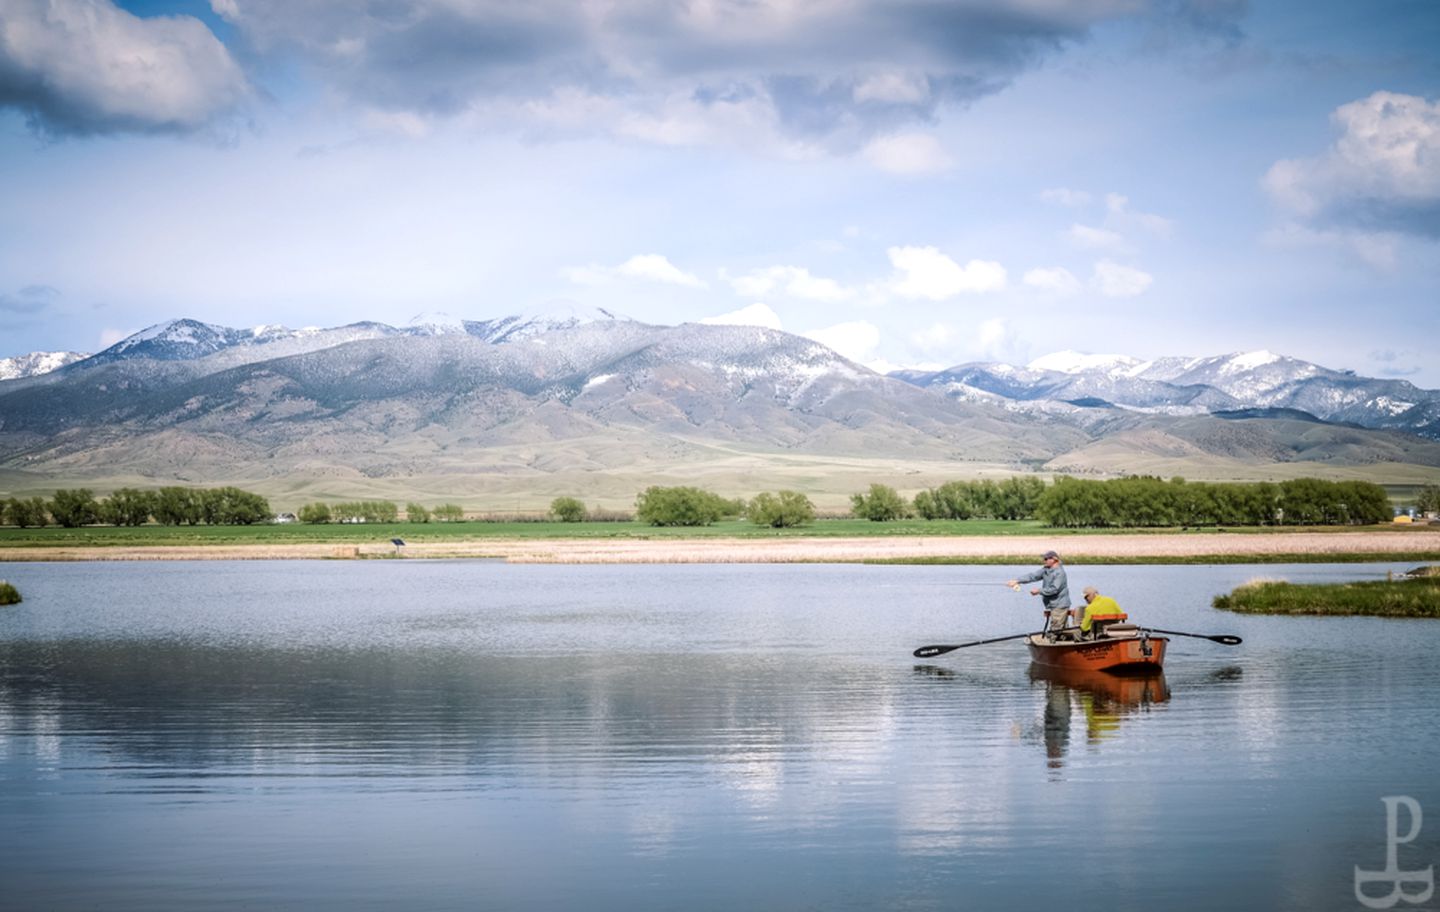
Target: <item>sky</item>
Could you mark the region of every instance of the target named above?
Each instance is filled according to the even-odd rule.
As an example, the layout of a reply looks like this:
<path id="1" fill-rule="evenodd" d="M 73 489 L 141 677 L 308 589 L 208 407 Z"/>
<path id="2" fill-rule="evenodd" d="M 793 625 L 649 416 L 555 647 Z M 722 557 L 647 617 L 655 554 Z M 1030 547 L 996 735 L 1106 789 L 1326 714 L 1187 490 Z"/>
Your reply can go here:
<path id="1" fill-rule="evenodd" d="M 651 323 L 748 322 L 807 335 L 873 367 L 941 367 L 990 360 L 1021 364 L 1058 350 L 1154 357 L 1265 350 L 1440 389 L 1440 2 L 1424 0 L 336 0 L 0 0 L 0 357 L 50 350 L 96 351 L 135 331 L 180 316 L 228 326 L 333 326 L 370 319 L 401 326 L 426 313 L 473 319 L 592 306 Z"/>

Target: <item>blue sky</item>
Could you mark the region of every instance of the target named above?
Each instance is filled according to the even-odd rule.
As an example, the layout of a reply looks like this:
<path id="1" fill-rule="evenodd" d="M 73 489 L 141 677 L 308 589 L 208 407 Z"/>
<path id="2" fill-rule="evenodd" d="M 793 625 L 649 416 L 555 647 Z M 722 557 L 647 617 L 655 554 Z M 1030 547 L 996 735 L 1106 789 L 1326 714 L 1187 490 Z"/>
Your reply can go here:
<path id="1" fill-rule="evenodd" d="M 147 325 L 182 315 L 227 325 L 329 326 L 368 318 L 399 325 L 430 311 L 478 320 L 573 302 L 653 322 L 744 319 L 814 336 L 865 363 L 937 366 L 992 359 L 1021 363 L 1060 349 L 1151 357 L 1268 349 L 1333 366 L 1440 387 L 1440 145 L 1440 5 L 1426 0 L 1290 3 L 1231 0 L 476 0 L 125 2 L 106 0 L 0 0 L 0 357 L 38 350 L 95 350 Z"/>

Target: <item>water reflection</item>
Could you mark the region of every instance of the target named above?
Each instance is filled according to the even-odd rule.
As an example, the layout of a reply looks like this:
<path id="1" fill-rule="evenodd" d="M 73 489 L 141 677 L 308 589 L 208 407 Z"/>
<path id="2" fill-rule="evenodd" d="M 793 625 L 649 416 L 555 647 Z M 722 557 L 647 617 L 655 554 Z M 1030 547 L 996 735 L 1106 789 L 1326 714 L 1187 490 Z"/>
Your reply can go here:
<path id="1" fill-rule="evenodd" d="M 1114 737 L 1127 717 L 1149 711 L 1153 706 L 1170 700 L 1170 692 L 1163 673 L 1121 675 L 1103 671 L 1061 669 L 1032 663 L 1029 670 L 1030 681 L 1043 685 L 1045 694 L 1042 726 L 1046 757 L 1050 768 L 1061 769 L 1069 749 L 1076 716 L 1083 720 L 1086 742 L 1093 745 Z"/>

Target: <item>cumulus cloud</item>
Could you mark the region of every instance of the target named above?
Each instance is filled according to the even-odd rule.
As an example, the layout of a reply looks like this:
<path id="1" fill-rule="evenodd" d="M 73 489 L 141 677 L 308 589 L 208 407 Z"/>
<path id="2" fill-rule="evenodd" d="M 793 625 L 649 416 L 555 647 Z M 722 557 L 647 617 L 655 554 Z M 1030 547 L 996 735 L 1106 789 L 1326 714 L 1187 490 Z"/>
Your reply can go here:
<path id="1" fill-rule="evenodd" d="M 699 323 L 713 325 L 730 325 L 753 326 L 775 330 L 783 330 L 781 319 L 773 309 L 764 303 L 757 302 L 740 309 L 716 316 L 701 319 Z"/>
<path id="2" fill-rule="evenodd" d="M 247 80 L 222 43 L 199 20 L 189 16 L 139 17 L 117 7 L 111 0 L 0 0 L 0 106 L 23 110 L 35 128 L 54 134 L 95 134 L 121 132 L 192 132 L 205 129 L 245 101 L 251 93 Z"/>
<path id="3" fill-rule="evenodd" d="M 874 324 L 864 321 L 852 321 L 806 332 L 803 335 L 832 349 L 850 360 L 862 363 L 873 359 L 880 342 L 880 331 Z"/>
<path id="4" fill-rule="evenodd" d="M 794 298 L 817 301 L 838 301 L 847 299 L 855 295 L 852 290 L 831 279 L 814 276 L 806 268 L 790 266 L 774 266 L 752 272 L 742 276 L 728 277 L 730 283 L 737 293 L 749 297 L 759 297 L 780 294 Z"/>
<path id="5" fill-rule="evenodd" d="M 1133 297 L 1144 293 L 1154 281 L 1152 276 L 1138 269 L 1122 265 L 1107 259 L 1099 261 L 1095 264 L 1091 282 L 1092 287 L 1101 294 L 1108 297 Z"/>
<path id="6" fill-rule="evenodd" d="M 925 175 L 943 172 L 953 167 L 953 162 L 938 139 L 932 135 L 920 133 L 908 133 L 878 137 L 870 142 L 863 150 L 863 157 L 879 170 L 900 175 Z"/>
<path id="7" fill-rule="evenodd" d="M 635 255 L 619 265 L 610 267 L 592 265 L 584 267 L 572 267 L 563 271 L 565 277 L 576 284 L 587 285 L 601 285 L 608 284 L 618 278 L 636 280 L 694 288 L 706 288 L 706 283 L 698 277 L 682 270 L 669 261 L 667 257 L 657 254 Z"/>
<path id="8" fill-rule="evenodd" d="M 715 0 L 681 3 L 635 0 L 577 3 L 572 0 L 401 0 L 359 5 L 343 0 L 214 0 L 212 6 L 259 55 L 297 55 L 336 92 L 366 106 L 456 115 L 504 100 L 547 103 L 567 93 L 606 100 L 626 113 L 606 123 L 619 127 L 675 126 L 677 98 L 702 110 L 727 106 L 760 113 L 786 135 L 821 139 L 828 147 L 863 148 L 871 138 L 930 120 L 940 106 L 990 95 L 1064 45 L 1085 40 L 1094 25 L 1123 18 L 1172 16 L 1165 3 L 1156 8 L 1126 0 L 935 2 L 931 0 Z M 680 132 L 692 135 L 700 120 L 684 116 Z M 671 129 L 660 129 L 657 135 L 673 141 Z"/>
<path id="9" fill-rule="evenodd" d="M 1023 281 L 1025 285 L 1051 294 L 1068 295 L 1078 292 L 1081 288 L 1081 283 L 1071 272 L 1063 267 L 1033 269 L 1024 274 Z"/>
<path id="10" fill-rule="evenodd" d="M 1382 91 L 1338 107 L 1330 118 L 1339 135 L 1329 148 L 1315 157 L 1281 160 L 1271 167 L 1263 179 L 1264 188 L 1289 215 L 1316 228 L 1346 227 L 1374 231 L 1393 231 L 1440 239 L 1440 103 L 1416 96 Z"/>
<path id="11" fill-rule="evenodd" d="M 973 259 L 963 266 L 934 247 L 891 247 L 887 252 L 892 265 L 898 271 L 892 286 L 894 293 L 901 297 L 943 300 L 962 294 L 996 291 L 1006 288 L 1007 272 L 998 262 Z"/>

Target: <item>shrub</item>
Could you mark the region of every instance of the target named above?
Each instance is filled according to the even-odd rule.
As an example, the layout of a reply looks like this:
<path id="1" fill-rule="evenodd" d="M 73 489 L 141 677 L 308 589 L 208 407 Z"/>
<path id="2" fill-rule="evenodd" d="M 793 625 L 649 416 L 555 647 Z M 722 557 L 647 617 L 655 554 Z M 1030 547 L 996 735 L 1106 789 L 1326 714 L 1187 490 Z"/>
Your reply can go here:
<path id="1" fill-rule="evenodd" d="M 13 585 L 6 581 L 0 580 L 0 606 L 19 604 L 22 599 L 17 589 Z"/>
<path id="2" fill-rule="evenodd" d="M 417 503 L 407 503 L 406 510 L 407 520 L 412 523 L 429 523 L 431 520 L 431 512 L 422 505 Z"/>
<path id="3" fill-rule="evenodd" d="M 871 484 L 868 493 L 858 493 L 851 496 L 852 511 L 857 517 L 875 521 L 889 521 L 904 518 L 910 515 L 910 508 L 906 501 L 894 488 L 879 484 Z"/>
<path id="4" fill-rule="evenodd" d="M 739 509 L 736 502 L 694 487 L 664 487 L 652 486 L 636 497 L 636 515 L 639 520 L 657 526 L 699 526 L 708 525 L 724 517 L 738 515 Z"/>
<path id="5" fill-rule="evenodd" d="M 587 511 L 585 505 L 578 499 L 571 497 L 558 497 L 550 504 L 550 513 L 561 522 L 584 522 L 587 518 Z"/>
<path id="6" fill-rule="evenodd" d="M 766 492 L 759 494 L 749 503 L 746 513 L 755 525 L 779 528 L 799 526 L 813 521 L 815 517 L 815 509 L 813 503 L 802 493 L 787 490 L 773 494 Z"/>

